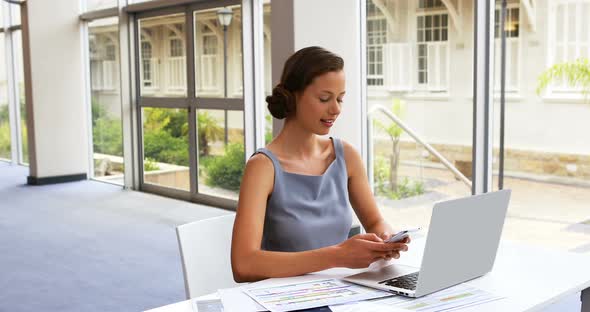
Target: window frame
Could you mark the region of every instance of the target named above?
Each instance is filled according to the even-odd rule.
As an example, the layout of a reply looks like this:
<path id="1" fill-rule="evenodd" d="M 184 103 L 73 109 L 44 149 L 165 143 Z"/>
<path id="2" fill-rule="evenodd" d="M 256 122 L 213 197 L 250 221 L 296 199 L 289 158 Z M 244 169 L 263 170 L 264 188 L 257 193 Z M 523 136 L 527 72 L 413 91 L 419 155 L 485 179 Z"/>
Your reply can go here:
<path id="1" fill-rule="evenodd" d="M 371 0 L 367 0 L 367 7 L 371 6 L 376 14 L 372 16 L 367 16 L 366 23 L 366 37 L 367 42 L 366 46 L 367 62 L 367 77 L 366 81 L 369 88 L 381 88 L 386 87 L 385 82 L 384 45 L 388 43 L 389 30 L 388 26 L 388 22 L 385 16 L 376 5 L 375 6 Z M 374 36 L 373 41 L 375 41 L 376 37 L 382 37 L 376 41 L 381 41 L 378 43 L 369 43 L 371 38 L 369 27 L 368 28 L 369 22 L 373 22 L 375 25 L 379 25 L 379 31 L 374 32 Z M 368 60 L 372 56 L 376 58 L 372 61 Z M 377 69 L 380 65 L 381 73 L 379 74 Z M 373 66 L 374 72 L 371 74 L 371 66 Z M 371 84 L 370 81 L 376 82 Z M 376 57 L 380 54 L 380 58 Z"/>
<path id="2" fill-rule="evenodd" d="M 412 61 L 416 62 L 413 70 L 412 71 L 415 76 L 412 80 L 414 86 L 414 91 L 421 92 L 426 92 L 430 94 L 448 94 L 450 89 L 451 44 L 451 35 L 450 26 L 451 22 L 448 10 L 444 7 L 437 7 L 433 9 L 423 9 L 417 8 L 414 18 L 415 26 L 414 30 L 415 48 L 415 53 Z M 445 85 L 435 87 L 428 83 L 428 77 L 429 73 L 428 68 L 428 46 L 446 46 L 446 58 L 443 59 L 446 68 L 445 79 Z M 443 29 L 444 29 L 442 25 L 442 17 L 446 15 L 447 25 L 446 23 L 447 36 L 446 40 L 430 41 L 426 41 L 426 32 L 424 35 L 424 41 L 419 41 L 418 35 L 419 29 L 418 18 L 423 16 L 425 25 L 426 16 L 441 16 L 441 24 L 438 28 L 441 30 L 441 37 Z M 419 55 L 420 45 L 426 45 L 426 64 L 425 62 L 426 83 L 420 83 L 420 72 Z M 430 29 L 432 30 L 436 26 L 431 26 Z M 422 29 L 426 30 L 426 26 Z M 443 77 L 442 74 L 439 78 Z"/>
<path id="3" fill-rule="evenodd" d="M 509 2 L 507 5 L 507 13 L 511 10 L 518 10 L 518 36 L 514 37 L 506 37 L 507 48 L 511 43 L 508 42 L 516 42 L 517 48 L 517 57 L 516 80 L 513 84 L 506 83 L 506 88 L 505 92 L 513 97 L 518 97 L 521 91 L 522 69 L 522 46 L 523 18 L 522 10 L 520 2 Z M 494 31 L 494 45 L 496 47 L 496 52 L 499 52 L 501 48 L 501 37 L 498 32 Z M 494 76 L 494 93 L 499 94 L 501 88 L 499 79 L 497 82 Z M 501 14 L 501 5 L 497 4 L 494 10 L 494 17 L 495 19 L 496 13 Z M 506 54 L 506 58 L 507 64 L 506 69 L 506 74 L 509 74 L 509 69 L 508 64 L 510 55 Z M 495 71 L 499 71 L 500 62 L 495 62 Z M 499 31 L 500 25 L 498 24 L 497 28 Z M 497 27 L 495 23 L 493 27 Z M 497 59 L 499 59 L 499 55 Z M 506 79 L 507 83 L 508 79 Z"/>
<path id="4" fill-rule="evenodd" d="M 564 53 L 568 53 L 567 46 L 572 43 L 566 39 L 569 39 L 568 19 L 564 18 L 563 33 L 568 35 L 562 42 L 563 47 L 561 47 L 557 39 L 560 34 L 557 34 L 557 17 L 559 6 L 572 4 L 581 5 L 587 3 L 583 0 L 554 0 L 547 3 L 548 8 L 547 11 L 548 17 L 547 48 L 546 69 L 556 64 L 563 62 L 571 62 L 580 58 L 580 55 L 571 60 L 566 58 L 562 61 L 557 61 L 557 52 L 560 48 L 564 50 Z M 559 86 L 554 83 L 548 86 L 543 98 L 547 100 L 563 99 L 564 100 L 584 100 L 584 95 L 582 89 L 578 87 L 569 87 L 564 84 Z M 587 32 L 587 39 L 581 43 L 576 39 L 574 43 L 577 50 L 580 45 L 586 45 L 589 60 L 590 58 L 590 28 Z M 584 16 L 580 10 L 576 10 L 575 17 L 583 20 L 575 20 L 576 27 L 584 27 L 584 23 L 583 18 Z M 575 32 L 572 36 L 576 36 Z M 565 14 L 566 9 L 563 10 Z"/>

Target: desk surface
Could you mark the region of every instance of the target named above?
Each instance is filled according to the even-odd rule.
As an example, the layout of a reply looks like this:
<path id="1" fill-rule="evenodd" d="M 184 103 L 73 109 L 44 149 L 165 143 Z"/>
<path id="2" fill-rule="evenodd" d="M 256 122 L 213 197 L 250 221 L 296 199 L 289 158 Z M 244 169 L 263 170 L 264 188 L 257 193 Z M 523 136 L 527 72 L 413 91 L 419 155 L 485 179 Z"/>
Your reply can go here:
<path id="1" fill-rule="evenodd" d="M 461 310 L 466 312 L 525 311 L 537 311 L 560 300 L 590 287 L 590 256 L 565 252 L 560 252 L 548 249 L 535 247 L 502 240 L 492 272 L 465 283 L 478 288 L 505 297 L 504 299 Z M 424 244 L 424 239 L 417 239 L 410 244 L 410 251 L 402 254 L 402 258 L 391 262 L 416 266 L 420 265 Z M 148 311 L 153 312 L 192 312 L 191 303 L 187 300 Z M 327 277 L 341 277 L 360 271 L 356 270 L 339 268 L 314 273 L 318 278 Z M 271 279 L 267 282 L 274 283 L 278 279 Z M 216 295 L 208 295 L 201 298 L 212 297 Z M 383 265 L 383 263 L 374 263 L 374 265 Z"/>

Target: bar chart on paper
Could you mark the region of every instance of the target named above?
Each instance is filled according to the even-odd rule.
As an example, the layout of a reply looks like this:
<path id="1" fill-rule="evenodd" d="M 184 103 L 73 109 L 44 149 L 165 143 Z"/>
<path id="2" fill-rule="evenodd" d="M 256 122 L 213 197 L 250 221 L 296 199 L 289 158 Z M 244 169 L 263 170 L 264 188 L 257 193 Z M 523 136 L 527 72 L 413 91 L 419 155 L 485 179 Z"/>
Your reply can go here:
<path id="1" fill-rule="evenodd" d="M 277 312 L 297 310 L 345 303 L 363 300 L 386 297 L 392 295 L 390 293 L 357 285 L 334 279 L 328 279 L 278 286 L 263 287 L 245 290 L 247 294 L 264 307 L 270 311 Z"/>
<path id="2" fill-rule="evenodd" d="M 415 299 L 399 296 L 367 302 L 368 305 L 378 305 L 386 307 L 393 307 L 418 312 L 429 312 L 452 311 L 463 308 L 497 300 L 504 298 L 467 285 L 458 285 L 417 299 Z"/>

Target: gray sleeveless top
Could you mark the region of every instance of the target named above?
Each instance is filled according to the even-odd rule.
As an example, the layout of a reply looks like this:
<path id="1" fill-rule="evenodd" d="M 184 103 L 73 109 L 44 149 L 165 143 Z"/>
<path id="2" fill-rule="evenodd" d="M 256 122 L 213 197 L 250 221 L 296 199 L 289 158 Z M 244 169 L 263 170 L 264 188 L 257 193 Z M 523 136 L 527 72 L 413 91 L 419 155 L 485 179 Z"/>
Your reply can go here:
<path id="1" fill-rule="evenodd" d="M 341 140 L 331 138 L 336 156 L 323 175 L 318 176 L 297 174 L 284 171 L 275 155 L 266 148 L 259 148 L 256 153 L 261 153 L 270 158 L 274 166 L 274 189 L 268 199 L 265 218 L 261 248 L 270 251 L 287 251 L 291 252 L 315 249 L 340 243 L 347 239 L 352 221 L 352 215 L 348 195 L 348 177 Z"/>

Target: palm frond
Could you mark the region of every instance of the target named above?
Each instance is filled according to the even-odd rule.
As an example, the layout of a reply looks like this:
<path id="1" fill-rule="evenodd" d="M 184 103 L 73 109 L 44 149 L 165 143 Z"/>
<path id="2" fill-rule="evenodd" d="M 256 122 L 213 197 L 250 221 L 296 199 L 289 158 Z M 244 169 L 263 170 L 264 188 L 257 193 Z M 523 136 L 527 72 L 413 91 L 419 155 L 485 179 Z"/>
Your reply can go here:
<path id="1" fill-rule="evenodd" d="M 577 60 L 572 62 L 566 62 L 553 65 L 542 73 L 538 79 L 538 85 L 536 90 L 537 94 L 541 93 L 552 83 L 563 80 L 569 85 L 575 87 L 581 87 L 583 92 L 587 97 L 590 93 L 590 60 L 583 58 Z"/>

